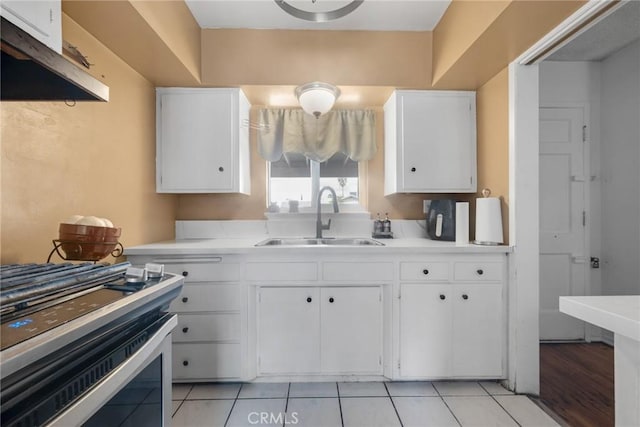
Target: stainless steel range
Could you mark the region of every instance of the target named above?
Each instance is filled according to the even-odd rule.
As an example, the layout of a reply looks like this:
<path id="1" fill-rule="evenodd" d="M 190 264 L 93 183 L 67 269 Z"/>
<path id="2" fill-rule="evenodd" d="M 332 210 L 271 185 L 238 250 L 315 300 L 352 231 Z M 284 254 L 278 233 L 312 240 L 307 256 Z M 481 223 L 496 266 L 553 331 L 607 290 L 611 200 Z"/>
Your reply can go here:
<path id="1" fill-rule="evenodd" d="M 0 267 L 0 324 L 1 426 L 74 425 L 102 426 L 121 425 L 154 426 L 169 425 L 171 405 L 171 332 L 177 323 L 175 315 L 166 314 L 169 304 L 181 291 L 184 277 L 165 273 L 162 265 L 150 264 L 143 268 L 132 268 L 129 262 L 113 265 L 67 263 L 7 265 Z"/>

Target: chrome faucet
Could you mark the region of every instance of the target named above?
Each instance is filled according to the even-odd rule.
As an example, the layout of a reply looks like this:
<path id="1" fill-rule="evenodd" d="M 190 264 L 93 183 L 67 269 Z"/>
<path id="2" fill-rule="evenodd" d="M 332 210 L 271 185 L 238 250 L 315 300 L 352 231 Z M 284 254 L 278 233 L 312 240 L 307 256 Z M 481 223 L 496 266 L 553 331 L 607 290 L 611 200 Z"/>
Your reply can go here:
<path id="1" fill-rule="evenodd" d="M 325 190 L 329 190 L 332 195 L 334 214 L 339 212 L 337 197 L 334 189 L 330 186 L 326 186 L 321 188 L 318 194 L 317 201 L 317 210 L 316 233 L 316 239 L 322 239 L 322 230 L 329 230 L 331 223 L 331 219 L 329 219 L 327 225 L 323 224 L 321 217 L 321 198 L 322 194 Z"/>

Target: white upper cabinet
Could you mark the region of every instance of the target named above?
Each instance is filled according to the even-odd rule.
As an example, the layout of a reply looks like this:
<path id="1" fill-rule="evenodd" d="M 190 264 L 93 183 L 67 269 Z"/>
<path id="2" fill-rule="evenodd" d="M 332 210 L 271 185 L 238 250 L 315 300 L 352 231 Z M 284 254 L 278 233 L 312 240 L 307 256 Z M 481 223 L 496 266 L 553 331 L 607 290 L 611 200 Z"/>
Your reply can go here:
<path id="1" fill-rule="evenodd" d="M 36 1 L 14 0 L 3 0 L 0 4 L 1 15 L 6 19 L 28 33 L 33 37 L 58 53 L 62 53 L 61 0 L 44 0 Z"/>
<path id="2" fill-rule="evenodd" d="M 409 91 L 399 90 L 394 92 L 384 106 L 385 122 L 385 195 L 396 193 L 475 193 L 477 188 L 476 165 L 476 115 L 475 92 L 469 91 Z"/>
<path id="3" fill-rule="evenodd" d="M 157 88 L 156 119 L 157 135 L 156 174 L 157 193 L 239 193 L 250 194 L 249 129 L 248 125 L 250 105 L 242 91 L 236 88 Z"/>

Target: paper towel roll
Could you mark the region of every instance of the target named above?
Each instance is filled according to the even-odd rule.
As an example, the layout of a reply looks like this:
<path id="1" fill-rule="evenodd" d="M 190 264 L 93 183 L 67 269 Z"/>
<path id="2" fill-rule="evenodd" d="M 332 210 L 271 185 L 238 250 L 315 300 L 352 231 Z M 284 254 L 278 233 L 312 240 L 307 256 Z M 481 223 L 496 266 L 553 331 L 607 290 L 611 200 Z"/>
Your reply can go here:
<path id="1" fill-rule="evenodd" d="M 455 240 L 456 244 L 464 245 L 469 243 L 469 202 L 456 202 L 456 212 L 455 235 Z"/>
<path id="2" fill-rule="evenodd" d="M 475 243 L 486 245 L 495 245 L 503 243 L 501 208 L 500 198 L 490 197 L 476 199 L 476 228 L 475 232 L 476 236 Z"/>

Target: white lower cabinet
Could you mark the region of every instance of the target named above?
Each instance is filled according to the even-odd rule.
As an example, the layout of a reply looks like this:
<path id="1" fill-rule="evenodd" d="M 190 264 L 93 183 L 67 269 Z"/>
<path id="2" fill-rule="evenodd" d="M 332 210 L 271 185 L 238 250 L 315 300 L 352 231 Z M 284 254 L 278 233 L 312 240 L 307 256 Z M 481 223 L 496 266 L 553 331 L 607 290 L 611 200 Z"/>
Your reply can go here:
<path id="1" fill-rule="evenodd" d="M 263 287 L 259 289 L 258 304 L 258 375 L 289 374 L 365 374 L 378 375 L 382 373 L 382 295 L 380 286 L 335 287 Z"/>
<path id="2" fill-rule="evenodd" d="M 499 378 L 503 376 L 503 307 L 502 284 L 438 284 L 420 283 L 410 284 L 402 283 L 401 287 L 400 308 L 400 342 L 399 377 L 404 378 L 486 377 Z"/>

